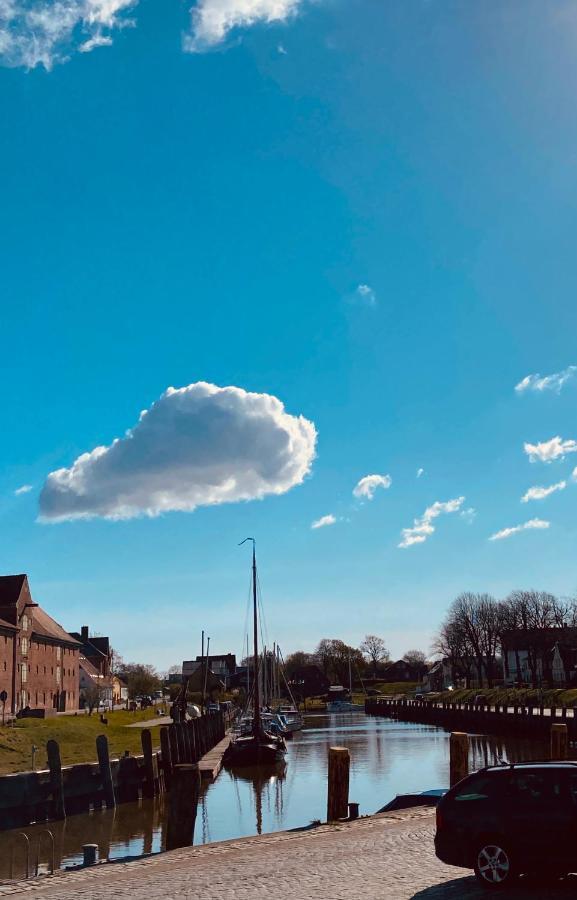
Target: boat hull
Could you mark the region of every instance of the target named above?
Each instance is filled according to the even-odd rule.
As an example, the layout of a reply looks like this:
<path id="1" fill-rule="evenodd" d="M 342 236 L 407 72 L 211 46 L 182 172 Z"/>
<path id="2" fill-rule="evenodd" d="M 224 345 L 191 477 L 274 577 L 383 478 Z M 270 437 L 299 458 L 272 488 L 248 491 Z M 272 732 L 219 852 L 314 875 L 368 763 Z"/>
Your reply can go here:
<path id="1" fill-rule="evenodd" d="M 282 744 L 273 740 L 267 741 L 253 737 L 241 737 L 229 744 L 224 761 L 227 766 L 251 766 L 268 765 L 284 761 L 286 749 Z"/>

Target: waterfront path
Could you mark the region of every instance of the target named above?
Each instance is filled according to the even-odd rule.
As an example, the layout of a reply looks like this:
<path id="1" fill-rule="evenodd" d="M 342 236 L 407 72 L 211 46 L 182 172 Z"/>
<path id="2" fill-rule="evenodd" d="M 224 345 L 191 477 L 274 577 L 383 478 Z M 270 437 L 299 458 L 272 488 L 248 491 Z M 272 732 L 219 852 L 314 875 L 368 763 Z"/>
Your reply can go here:
<path id="1" fill-rule="evenodd" d="M 0 894 L 37 900 L 196 900 L 267 900 L 273 895 L 288 900 L 447 900 L 477 900 L 486 895 L 468 871 L 445 866 L 436 859 L 433 849 L 434 817 L 429 810 L 411 810 L 367 818 L 336 826 L 324 826 L 304 832 L 286 832 L 189 848 L 129 862 L 106 865 L 14 885 L 0 885 Z M 506 893 L 509 900 L 553 900 L 575 896 L 577 879 L 569 879 L 557 886 L 528 884 Z"/>

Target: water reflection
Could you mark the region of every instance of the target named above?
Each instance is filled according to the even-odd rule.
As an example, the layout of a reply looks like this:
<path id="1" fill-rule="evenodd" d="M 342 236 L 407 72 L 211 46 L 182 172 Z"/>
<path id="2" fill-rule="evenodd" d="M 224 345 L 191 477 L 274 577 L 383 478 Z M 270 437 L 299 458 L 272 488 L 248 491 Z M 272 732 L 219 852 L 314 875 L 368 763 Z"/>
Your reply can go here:
<path id="1" fill-rule="evenodd" d="M 306 726 L 288 745 L 287 763 L 268 769 L 238 769 L 222 772 L 214 784 L 202 784 L 194 842 L 203 843 L 303 826 L 326 817 L 327 752 L 330 745 L 347 746 L 351 753 L 350 800 L 359 803 L 361 814 L 374 812 L 399 793 L 443 787 L 448 784 L 448 733 L 436 727 L 367 717 L 362 712 L 335 716 L 319 715 L 307 717 Z M 98 843 L 101 858 L 115 859 L 127 856 L 158 852 L 165 847 L 165 825 L 167 805 L 163 798 L 120 805 L 115 811 L 102 810 L 71 817 L 64 823 L 52 823 L 48 826 L 54 835 L 57 867 L 80 863 L 83 843 Z M 513 738 L 490 738 L 474 734 L 470 740 L 470 769 L 475 769 L 502 759 L 513 761 L 546 757 L 548 749 L 544 742 Z M 0 832 L 0 879 L 10 878 L 11 850 L 15 840 L 13 832 Z M 14 861 L 14 877 L 23 877 L 25 863 L 23 847 L 20 842 Z M 46 825 L 21 829 L 32 839 L 31 865 L 35 860 L 38 835 Z M 45 871 L 49 860 L 48 843 L 44 837 L 40 855 L 41 866 Z"/>

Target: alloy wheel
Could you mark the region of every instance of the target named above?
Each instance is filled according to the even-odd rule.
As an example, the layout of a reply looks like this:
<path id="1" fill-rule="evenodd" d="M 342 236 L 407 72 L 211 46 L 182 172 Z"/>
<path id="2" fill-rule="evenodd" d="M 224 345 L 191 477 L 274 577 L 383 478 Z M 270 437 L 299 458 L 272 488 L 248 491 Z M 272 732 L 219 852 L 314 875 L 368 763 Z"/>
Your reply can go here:
<path id="1" fill-rule="evenodd" d="M 501 847 L 495 844 L 486 844 L 479 852 L 477 858 L 477 867 L 478 877 L 489 886 L 497 887 L 504 883 L 510 876 L 511 866 L 509 857 L 506 851 Z"/>

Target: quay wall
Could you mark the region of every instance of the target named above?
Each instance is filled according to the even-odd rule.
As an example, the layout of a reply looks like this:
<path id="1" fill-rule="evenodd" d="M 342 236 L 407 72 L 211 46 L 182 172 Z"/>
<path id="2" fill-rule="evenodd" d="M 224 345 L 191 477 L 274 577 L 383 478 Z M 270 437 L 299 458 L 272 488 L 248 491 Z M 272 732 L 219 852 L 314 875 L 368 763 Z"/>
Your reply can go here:
<path id="1" fill-rule="evenodd" d="M 533 707 L 502 704 L 482 705 L 470 703 L 454 703 L 417 700 L 378 698 L 370 698 L 365 701 L 365 712 L 369 715 L 382 716 L 409 722 L 435 725 L 451 731 L 464 731 L 497 735 L 514 735 L 548 739 L 552 724 L 561 723 L 567 725 L 569 741 L 577 741 L 577 710 L 565 707 Z"/>

